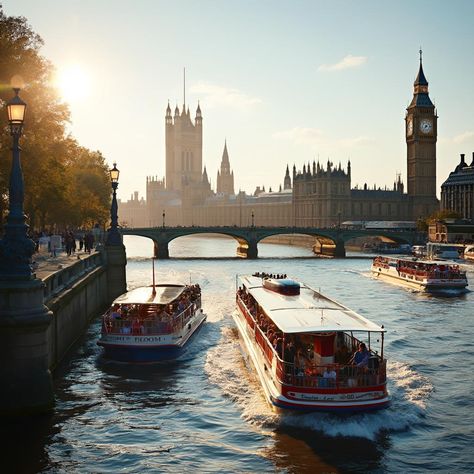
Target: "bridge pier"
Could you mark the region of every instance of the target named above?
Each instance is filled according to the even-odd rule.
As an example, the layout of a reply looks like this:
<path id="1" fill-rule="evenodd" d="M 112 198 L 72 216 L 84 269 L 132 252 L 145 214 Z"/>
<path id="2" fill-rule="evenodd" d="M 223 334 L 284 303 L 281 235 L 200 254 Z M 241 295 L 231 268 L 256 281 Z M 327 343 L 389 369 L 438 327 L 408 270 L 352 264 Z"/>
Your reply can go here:
<path id="1" fill-rule="evenodd" d="M 238 256 L 249 259 L 257 259 L 258 257 L 258 247 L 256 242 L 240 242 L 238 247 L 237 250 L 237 256 Z"/>
<path id="2" fill-rule="evenodd" d="M 334 253 L 334 257 L 339 258 L 345 258 L 346 256 L 346 252 L 345 248 L 344 241 L 340 240 L 337 240 L 336 243 Z"/>
<path id="3" fill-rule="evenodd" d="M 165 243 L 161 242 L 159 243 L 154 241 L 154 258 L 157 259 L 169 259 L 169 251 L 168 244 L 166 241 Z"/>

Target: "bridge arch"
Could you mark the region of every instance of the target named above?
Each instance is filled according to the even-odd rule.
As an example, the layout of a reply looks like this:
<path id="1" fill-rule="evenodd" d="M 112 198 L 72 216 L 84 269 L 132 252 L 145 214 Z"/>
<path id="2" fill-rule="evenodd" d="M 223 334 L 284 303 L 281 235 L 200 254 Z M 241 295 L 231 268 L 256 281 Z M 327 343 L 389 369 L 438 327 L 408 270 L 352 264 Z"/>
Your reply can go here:
<path id="1" fill-rule="evenodd" d="M 211 242 L 213 238 L 221 239 L 224 237 L 226 241 L 232 241 L 237 243 L 237 256 L 247 257 L 247 252 L 248 244 L 247 240 L 230 232 L 211 232 L 213 233 L 198 231 L 183 235 L 175 235 L 170 238 L 168 242 L 168 248 L 174 242 L 179 239 L 183 238 L 185 239 L 189 237 L 207 237 Z M 220 256 L 228 257 L 227 252 L 222 255 L 216 255 L 214 252 L 213 257 Z M 222 251 L 226 250 L 225 246 L 220 245 Z M 235 254 L 235 246 L 234 248 L 234 256 Z M 207 255 L 203 255 L 203 257 L 207 257 Z"/>

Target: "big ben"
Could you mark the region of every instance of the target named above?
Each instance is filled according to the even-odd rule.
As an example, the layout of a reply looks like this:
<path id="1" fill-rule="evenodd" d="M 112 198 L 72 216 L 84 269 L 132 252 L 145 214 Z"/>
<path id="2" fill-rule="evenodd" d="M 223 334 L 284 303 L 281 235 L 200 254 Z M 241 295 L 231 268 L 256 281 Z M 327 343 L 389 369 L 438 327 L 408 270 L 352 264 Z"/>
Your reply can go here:
<path id="1" fill-rule="evenodd" d="M 418 74 L 414 83 L 414 96 L 407 110 L 405 120 L 406 126 L 407 160 L 408 194 L 411 207 L 412 218 L 426 217 L 438 209 L 439 205 L 436 195 L 436 153 L 437 131 L 437 113 L 435 107 L 430 99 L 428 91 L 428 82 L 425 77 L 422 65 L 422 53 L 420 49 L 420 62 Z"/>

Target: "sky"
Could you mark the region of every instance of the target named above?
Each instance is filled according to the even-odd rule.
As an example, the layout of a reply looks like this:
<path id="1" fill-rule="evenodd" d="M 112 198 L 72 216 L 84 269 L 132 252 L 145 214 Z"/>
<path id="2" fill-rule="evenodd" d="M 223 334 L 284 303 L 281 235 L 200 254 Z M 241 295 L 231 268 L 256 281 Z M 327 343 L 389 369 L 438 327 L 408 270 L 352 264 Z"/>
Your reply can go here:
<path id="1" fill-rule="evenodd" d="M 165 176 L 164 117 L 168 99 L 172 107 L 183 104 L 183 70 L 186 66 L 186 102 L 193 118 L 199 100 L 203 116 L 203 161 L 214 189 L 226 139 L 236 188 L 252 193 L 258 185 L 276 190 L 283 180 L 287 163 L 300 169 L 310 160 L 352 163 L 352 185 L 392 186 L 398 172 L 406 184 L 405 110 L 413 95 L 413 83 L 418 70 L 420 45 L 423 50 L 423 67 L 429 83 L 430 96 L 438 109 L 437 179 L 439 187 L 459 161 L 459 153 L 465 153 L 469 164 L 474 150 L 474 62 L 472 56 L 474 49 L 474 1 L 406 1 L 198 0 L 131 0 L 2 0 L 6 15 L 25 15 L 33 29 L 46 41 L 42 53 L 57 67 L 61 93 L 73 112 L 70 130 L 80 144 L 102 152 L 111 166 L 115 160 L 121 172 L 118 197 L 127 200 L 134 190 L 144 195 L 147 175 Z"/>

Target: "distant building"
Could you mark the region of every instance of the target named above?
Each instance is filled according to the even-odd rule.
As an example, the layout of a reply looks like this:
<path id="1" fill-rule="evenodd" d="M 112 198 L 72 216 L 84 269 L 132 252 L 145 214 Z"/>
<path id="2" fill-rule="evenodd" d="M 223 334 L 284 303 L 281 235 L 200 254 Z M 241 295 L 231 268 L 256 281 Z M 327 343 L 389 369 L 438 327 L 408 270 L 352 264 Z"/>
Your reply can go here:
<path id="1" fill-rule="evenodd" d="M 346 220 L 369 221 L 377 220 L 414 221 L 418 218 L 430 215 L 440 207 L 436 195 L 436 166 L 437 112 L 429 97 L 427 80 L 424 74 L 420 51 L 420 61 L 418 73 L 414 83 L 413 97 L 405 115 L 407 155 L 407 193 L 399 174 L 391 188 L 364 185 L 352 187 L 350 160 L 345 170 L 340 163 L 336 166 L 329 159 L 326 165 L 313 161 L 298 171 L 294 165 L 292 177 L 288 166 L 279 192 L 265 192 L 265 186 L 257 187 L 253 196 L 242 192 L 235 194 L 233 174 L 226 142 L 217 176 L 215 193 L 212 188 L 202 157 L 203 116 L 198 103 L 193 124 L 189 109 L 184 102 L 181 113 L 176 105 L 173 117 L 169 103 L 165 112 L 166 146 L 166 179 L 147 177 L 146 215 L 138 222 L 144 212 L 138 210 L 134 200 L 122 204 L 120 211 L 122 220 L 129 216 L 129 225 L 139 226 L 184 225 L 218 226 L 223 225 L 248 226 L 253 218 L 254 225 L 265 226 L 332 227 Z M 462 204 L 472 214 L 472 188 L 471 184 L 471 204 Z M 453 203 L 450 196 L 446 202 Z M 133 211 L 126 210 L 128 205 Z M 468 171 L 462 171 L 464 177 Z"/>
<path id="2" fill-rule="evenodd" d="M 469 166 L 465 161 L 465 154 L 461 154 L 460 162 L 442 185 L 441 188 L 441 210 L 447 210 L 454 211 L 461 215 L 464 219 L 468 219 L 474 221 L 474 152 Z"/>

